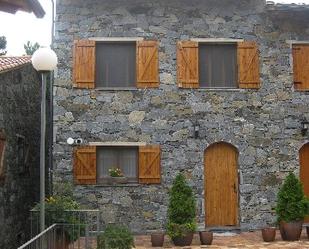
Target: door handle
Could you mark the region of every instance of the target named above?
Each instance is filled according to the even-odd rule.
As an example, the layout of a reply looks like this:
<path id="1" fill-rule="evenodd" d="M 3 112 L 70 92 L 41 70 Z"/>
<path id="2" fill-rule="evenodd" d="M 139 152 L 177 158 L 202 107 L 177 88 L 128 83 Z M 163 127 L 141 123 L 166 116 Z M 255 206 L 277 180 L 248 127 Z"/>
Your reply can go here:
<path id="1" fill-rule="evenodd" d="M 237 193 L 237 188 L 235 182 L 233 186 L 234 186 L 234 193 Z"/>

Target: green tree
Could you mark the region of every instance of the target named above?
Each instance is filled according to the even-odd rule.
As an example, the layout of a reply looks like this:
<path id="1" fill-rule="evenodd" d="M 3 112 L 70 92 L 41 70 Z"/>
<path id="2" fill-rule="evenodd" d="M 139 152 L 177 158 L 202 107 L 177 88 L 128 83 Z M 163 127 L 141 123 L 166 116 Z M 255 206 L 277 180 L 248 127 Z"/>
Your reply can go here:
<path id="1" fill-rule="evenodd" d="M 172 238 L 181 236 L 185 236 L 187 232 L 194 232 L 196 228 L 196 202 L 191 188 L 186 182 L 186 180 L 183 174 L 178 174 L 175 179 L 172 187 L 169 193 L 168 219 L 167 226 L 168 235 Z"/>
<path id="2" fill-rule="evenodd" d="M 39 43 L 36 42 L 33 44 L 29 41 L 28 40 L 26 44 L 24 44 L 25 53 L 28 55 L 33 55 L 33 54 L 36 50 L 40 48 L 40 47 Z"/>
<path id="3" fill-rule="evenodd" d="M 4 36 L 0 36 L 0 56 L 4 55 L 8 52 L 6 50 L 7 42 L 6 37 Z"/>
<path id="4" fill-rule="evenodd" d="M 277 198 L 277 202 L 276 211 L 279 223 L 281 221 L 289 222 L 302 220 L 308 214 L 309 210 L 309 203 L 307 198 L 305 197 L 302 184 L 298 178 L 291 172 L 286 178 L 283 184 L 278 193 Z"/>

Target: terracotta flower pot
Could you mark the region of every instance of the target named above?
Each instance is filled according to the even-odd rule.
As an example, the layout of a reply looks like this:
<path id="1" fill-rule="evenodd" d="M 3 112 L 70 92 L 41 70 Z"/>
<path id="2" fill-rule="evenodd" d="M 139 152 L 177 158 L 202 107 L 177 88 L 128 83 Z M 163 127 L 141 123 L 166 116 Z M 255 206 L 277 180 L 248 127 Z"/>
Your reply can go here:
<path id="1" fill-rule="evenodd" d="M 264 241 L 267 242 L 271 242 L 275 240 L 276 232 L 276 228 L 274 227 L 266 227 L 268 228 L 263 228 L 262 231 L 262 236 Z"/>
<path id="2" fill-rule="evenodd" d="M 191 245 L 193 238 L 193 233 L 190 233 L 185 236 L 181 237 L 176 237 L 172 239 L 175 246 L 187 246 Z"/>
<path id="3" fill-rule="evenodd" d="M 280 221 L 280 228 L 281 236 L 283 240 L 291 241 L 295 241 L 300 239 L 300 236 L 302 231 L 302 227 L 303 221 L 289 222 Z"/>
<path id="4" fill-rule="evenodd" d="M 213 232 L 207 231 L 200 231 L 199 233 L 200 241 L 201 245 L 211 245 L 213 240 Z"/>
<path id="5" fill-rule="evenodd" d="M 151 234 L 151 239 L 152 247 L 163 247 L 164 239 L 164 234 L 162 233 L 153 233 L 155 234 Z"/>

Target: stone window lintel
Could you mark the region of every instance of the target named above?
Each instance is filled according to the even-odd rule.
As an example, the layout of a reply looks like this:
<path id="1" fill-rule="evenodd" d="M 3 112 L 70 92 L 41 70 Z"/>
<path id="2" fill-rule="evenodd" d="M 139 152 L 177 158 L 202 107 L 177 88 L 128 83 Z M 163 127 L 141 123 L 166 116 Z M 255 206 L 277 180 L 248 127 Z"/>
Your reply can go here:
<path id="1" fill-rule="evenodd" d="M 93 40 L 99 42 L 132 42 L 141 41 L 145 39 L 142 37 L 92 37 L 90 38 L 89 39 L 89 40 Z"/>

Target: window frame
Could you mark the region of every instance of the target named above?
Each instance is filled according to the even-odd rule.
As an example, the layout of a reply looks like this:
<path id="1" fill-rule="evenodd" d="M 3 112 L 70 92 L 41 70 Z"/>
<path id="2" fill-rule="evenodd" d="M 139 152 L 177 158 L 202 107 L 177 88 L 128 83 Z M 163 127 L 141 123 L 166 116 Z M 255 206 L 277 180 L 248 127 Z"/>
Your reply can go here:
<path id="1" fill-rule="evenodd" d="M 160 84 L 159 71 L 159 40 L 145 40 L 141 37 L 135 38 L 136 37 L 128 38 L 124 37 L 117 38 L 109 37 L 107 38 L 89 38 L 74 40 L 73 49 L 73 59 L 72 78 L 73 88 L 83 89 L 106 90 L 111 90 L 115 91 L 120 90 L 137 90 L 149 88 L 159 88 Z M 134 87 L 118 87 L 120 86 L 112 87 L 96 87 L 96 74 L 95 70 L 96 66 L 96 42 L 105 42 L 105 41 L 110 43 L 114 41 L 117 42 L 129 42 L 134 41 L 136 45 L 136 58 L 135 62 L 136 68 L 136 81 Z"/>
<path id="2" fill-rule="evenodd" d="M 208 87 L 206 86 L 201 86 L 201 82 L 200 77 L 201 73 L 199 69 L 199 87 L 201 89 L 202 89 L 225 90 L 232 90 L 239 89 L 238 76 L 238 72 L 237 53 L 237 42 L 211 42 L 207 41 L 209 42 L 198 42 L 198 52 L 200 56 L 200 45 L 230 45 L 235 47 L 234 50 L 236 62 L 235 60 L 235 87 L 229 87 L 217 86 L 219 87 L 213 86 Z M 199 57 L 199 67 L 200 69 L 201 63 L 201 61 Z"/>
<path id="3" fill-rule="evenodd" d="M 95 44 L 95 58 L 96 56 L 95 63 L 95 85 L 98 85 L 97 74 L 97 69 L 98 65 L 97 64 L 97 57 L 98 53 L 97 48 L 99 44 L 130 44 L 134 45 L 134 54 L 135 52 L 134 61 L 134 65 L 135 69 L 134 74 L 134 82 L 131 82 L 129 83 L 135 86 L 102 86 L 102 81 L 100 84 L 101 86 L 96 86 L 95 89 L 100 90 L 133 90 L 137 89 L 136 82 L 137 82 L 136 67 L 136 58 L 137 42 L 136 40 L 130 41 L 132 40 L 123 40 L 119 41 L 115 40 L 105 41 L 97 41 L 96 39 Z"/>
<path id="4" fill-rule="evenodd" d="M 200 78 L 199 81 L 199 88 L 197 89 L 214 90 L 212 91 L 220 90 L 218 91 L 230 90 L 234 91 L 237 90 L 241 90 L 240 86 L 239 88 L 238 76 L 238 72 L 237 53 L 237 43 L 239 42 L 243 42 L 244 40 L 245 39 L 240 39 L 220 38 L 191 38 L 190 41 L 198 42 L 198 49 L 200 46 L 200 44 L 207 44 L 226 45 L 235 45 L 236 47 L 236 73 L 236 87 L 201 87 L 200 84 Z M 198 65 L 200 68 L 200 61 L 199 59 L 199 65 Z"/>
<path id="5" fill-rule="evenodd" d="M 294 40 L 286 40 L 286 43 L 289 44 L 290 50 L 291 50 L 290 55 L 290 62 L 292 77 L 292 88 L 294 92 L 309 92 L 309 85 L 308 87 L 303 89 L 301 88 L 297 89 L 297 87 L 295 87 L 295 73 L 294 62 L 293 47 L 296 46 L 308 46 L 309 48 L 309 41 L 307 40 L 302 41 Z"/>
<path id="6" fill-rule="evenodd" d="M 109 186 L 111 185 L 97 184 L 97 147 L 100 146 L 126 146 L 124 147 L 131 146 L 138 147 L 138 183 L 121 184 L 120 186 L 137 186 L 143 184 L 161 184 L 161 148 L 160 144 L 148 144 L 144 142 L 90 142 L 86 145 L 78 146 L 74 147 L 73 152 L 73 176 L 74 184 L 79 185 L 90 185 Z"/>
<path id="7" fill-rule="evenodd" d="M 133 179 L 133 177 L 125 177 L 128 179 L 127 184 L 138 184 L 139 178 L 139 146 L 135 145 L 136 146 L 119 146 L 115 145 L 111 146 L 102 145 L 100 146 L 96 146 L 96 181 L 98 185 L 110 185 L 112 177 L 110 176 L 100 177 L 99 173 L 99 161 L 98 163 L 99 154 L 98 152 L 100 148 L 105 148 L 103 147 L 110 149 L 114 148 L 123 149 L 135 148 L 136 158 L 136 166 L 135 164 L 136 175 Z"/>

